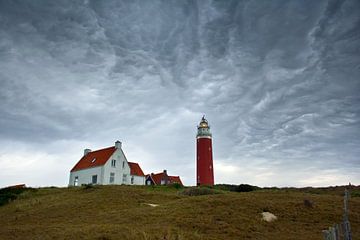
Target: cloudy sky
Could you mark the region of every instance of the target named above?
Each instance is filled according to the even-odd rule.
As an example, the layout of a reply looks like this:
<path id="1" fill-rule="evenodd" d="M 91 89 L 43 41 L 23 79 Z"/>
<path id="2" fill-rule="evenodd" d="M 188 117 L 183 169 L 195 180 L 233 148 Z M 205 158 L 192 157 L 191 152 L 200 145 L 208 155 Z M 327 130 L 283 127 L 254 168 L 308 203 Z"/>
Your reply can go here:
<path id="1" fill-rule="evenodd" d="M 85 148 L 97 149 L 114 145 L 115 140 L 120 140 L 129 161 L 139 162 L 146 173 L 168 170 L 169 174 L 180 175 L 186 185 L 195 185 L 195 145 L 196 127 L 204 113 L 208 118 L 213 135 L 215 183 L 247 183 L 260 186 L 323 186 L 353 183 L 360 184 L 360 0 L 334 1 L 287 1 L 210 1 L 206 0 L 140 1 L 26 1 L 0 0 L 0 187 L 20 183 L 32 186 L 67 186 L 70 170 L 81 157 Z"/>

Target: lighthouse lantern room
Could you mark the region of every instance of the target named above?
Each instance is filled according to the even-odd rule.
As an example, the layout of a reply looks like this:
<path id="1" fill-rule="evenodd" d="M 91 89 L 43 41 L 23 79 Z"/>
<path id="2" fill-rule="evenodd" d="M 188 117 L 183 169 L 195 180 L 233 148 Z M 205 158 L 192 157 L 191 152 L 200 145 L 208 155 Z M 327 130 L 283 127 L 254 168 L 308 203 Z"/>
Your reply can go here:
<path id="1" fill-rule="evenodd" d="M 205 116 L 203 116 L 200 123 L 197 128 L 198 128 L 197 135 L 197 177 L 196 181 L 198 186 L 213 186 L 214 184 L 213 164 L 212 143 L 212 135 L 210 131 L 210 127 L 207 120 L 206 121 Z"/>

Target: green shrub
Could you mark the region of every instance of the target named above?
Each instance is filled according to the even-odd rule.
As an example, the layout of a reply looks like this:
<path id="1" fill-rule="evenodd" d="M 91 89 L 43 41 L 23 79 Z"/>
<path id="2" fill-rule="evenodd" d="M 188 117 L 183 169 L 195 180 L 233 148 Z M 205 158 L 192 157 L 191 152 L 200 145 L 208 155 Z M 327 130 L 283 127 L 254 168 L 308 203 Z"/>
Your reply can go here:
<path id="1" fill-rule="evenodd" d="M 184 187 L 180 184 L 178 183 L 174 183 L 170 185 L 169 186 L 176 189 L 180 189 Z"/>
<path id="2" fill-rule="evenodd" d="M 10 188 L 4 188 L 0 189 L 0 206 L 4 205 L 10 202 L 11 201 L 15 200 L 21 194 L 26 191 L 32 190 L 33 191 L 35 190 L 31 188 L 12 188 L 8 187 Z"/>
<path id="3" fill-rule="evenodd" d="M 236 188 L 236 192 L 247 192 L 254 191 L 259 189 L 259 187 L 250 185 L 248 184 L 241 184 Z"/>
<path id="4" fill-rule="evenodd" d="M 81 187 L 82 185 L 83 189 L 87 190 L 90 189 L 94 189 L 95 188 L 93 184 L 82 184 Z"/>
<path id="5" fill-rule="evenodd" d="M 213 187 L 216 189 L 227 191 L 238 192 L 247 192 L 254 191 L 260 189 L 259 187 L 250 185 L 248 184 L 232 185 L 234 184 L 218 184 Z"/>
<path id="6" fill-rule="evenodd" d="M 213 187 L 216 189 L 217 189 L 225 191 L 236 191 L 236 189 L 238 186 L 239 185 L 227 184 L 218 184 Z"/>
<path id="7" fill-rule="evenodd" d="M 350 191 L 351 197 L 360 197 L 360 190 L 352 190 Z"/>
<path id="8" fill-rule="evenodd" d="M 184 190 L 180 192 L 180 194 L 190 196 L 208 195 L 215 194 L 219 194 L 219 192 L 210 188 L 206 187 L 193 187 L 185 189 Z"/>

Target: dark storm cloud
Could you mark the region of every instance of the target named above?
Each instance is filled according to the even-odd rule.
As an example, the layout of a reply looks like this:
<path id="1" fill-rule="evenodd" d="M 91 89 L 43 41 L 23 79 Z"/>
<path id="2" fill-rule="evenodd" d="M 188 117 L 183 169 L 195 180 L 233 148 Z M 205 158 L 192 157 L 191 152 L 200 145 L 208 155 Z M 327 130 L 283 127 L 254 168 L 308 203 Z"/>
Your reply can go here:
<path id="1" fill-rule="evenodd" d="M 88 1 L 2 1 L 0 3 L 0 140 L 4 147 L 0 153 L 0 160 L 14 176 L 21 172 L 10 159 L 18 159 L 24 163 L 60 162 L 60 173 L 54 184 L 65 184 L 68 172 L 85 147 L 97 148 L 109 145 L 118 138 L 123 141 L 129 159 L 140 162 L 146 172 L 158 171 L 164 168 L 182 176 L 187 184 L 194 184 L 194 137 L 197 123 L 204 112 L 208 116 L 214 136 L 215 174 L 218 182 L 246 182 L 262 185 L 313 185 L 342 184 L 351 181 L 359 183 L 360 127 L 359 117 L 360 109 L 360 3 L 356 1 Z M 30 179 L 31 184 L 43 184 L 40 179 Z M 2 180 L 10 183 L 11 176 L 0 176 Z M 27 156 L 35 151 L 34 158 Z M 15 155 L 15 148 L 22 150 Z"/>

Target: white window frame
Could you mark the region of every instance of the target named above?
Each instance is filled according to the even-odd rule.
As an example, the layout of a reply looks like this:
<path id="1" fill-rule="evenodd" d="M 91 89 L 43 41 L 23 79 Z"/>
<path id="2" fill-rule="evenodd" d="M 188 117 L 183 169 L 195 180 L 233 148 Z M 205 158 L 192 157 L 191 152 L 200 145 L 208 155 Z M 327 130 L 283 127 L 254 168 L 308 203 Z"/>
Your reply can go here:
<path id="1" fill-rule="evenodd" d="M 92 179 L 91 183 L 93 184 L 97 184 L 98 182 L 98 178 L 97 180 L 98 175 L 92 175 L 92 177 L 91 181 Z M 94 183 L 94 178 L 96 180 Z"/>
<path id="2" fill-rule="evenodd" d="M 114 167 L 115 169 L 116 165 L 116 160 L 114 159 L 112 159 L 111 163 L 111 167 Z"/>
<path id="3" fill-rule="evenodd" d="M 112 184 L 115 182 L 115 173 L 113 172 L 111 172 L 110 175 L 109 183 Z"/>

